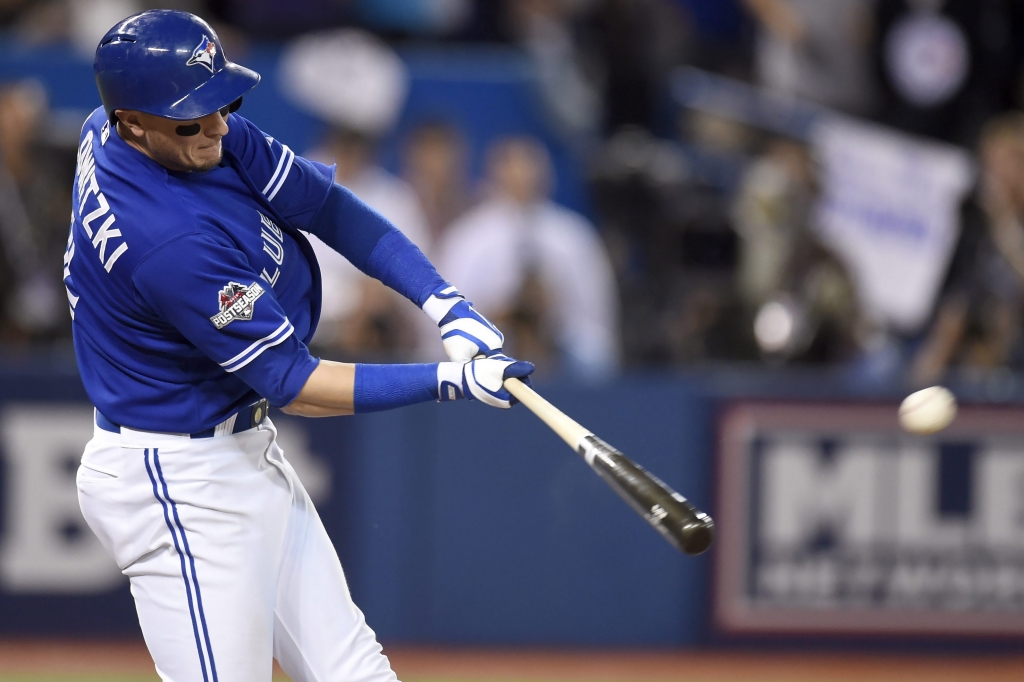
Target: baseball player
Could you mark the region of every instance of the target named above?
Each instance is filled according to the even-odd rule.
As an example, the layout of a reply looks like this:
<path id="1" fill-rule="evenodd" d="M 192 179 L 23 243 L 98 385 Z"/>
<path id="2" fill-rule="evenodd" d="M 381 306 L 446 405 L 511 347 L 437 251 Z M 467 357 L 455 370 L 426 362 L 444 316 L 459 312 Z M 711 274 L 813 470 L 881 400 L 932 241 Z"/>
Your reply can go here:
<path id="1" fill-rule="evenodd" d="M 503 409 L 513 404 L 502 380 L 531 374 L 533 366 L 501 355 L 502 334 L 466 302 L 401 233 L 332 180 L 333 169 L 305 160 L 234 112 L 261 76 L 226 59 L 217 36 L 206 22 L 188 13 L 158 9 L 133 16 L 112 27 L 96 48 L 95 73 L 103 105 L 89 116 L 82 129 L 64 271 L 81 377 L 96 409 L 94 438 L 87 444 L 77 478 L 82 513 L 129 580 L 145 640 L 163 681 L 270 682 L 274 657 L 296 682 L 397 680 L 359 609 L 352 603 L 338 557 L 302 485 L 277 444 L 268 406 L 304 416 L 330 416 L 390 409 L 426 400 L 475 399 Z M 438 324 L 450 362 L 410 365 L 350 365 L 311 358 L 306 345 L 317 325 L 321 293 L 318 267 L 303 232 L 315 234 L 366 273 L 408 297 Z"/>

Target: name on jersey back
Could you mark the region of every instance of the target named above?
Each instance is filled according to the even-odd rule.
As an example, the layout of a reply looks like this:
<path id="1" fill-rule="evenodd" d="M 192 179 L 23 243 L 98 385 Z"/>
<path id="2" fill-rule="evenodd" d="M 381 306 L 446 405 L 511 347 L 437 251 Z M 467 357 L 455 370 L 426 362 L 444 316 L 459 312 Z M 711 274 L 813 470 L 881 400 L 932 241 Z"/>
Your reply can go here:
<path id="1" fill-rule="evenodd" d="M 116 262 L 128 250 L 128 244 L 124 240 L 120 231 L 114 227 L 116 218 L 98 184 L 93 147 L 95 136 L 91 129 L 86 133 L 79 147 L 76 179 L 78 194 L 78 215 L 84 230 L 89 238 L 105 270 L 109 273 Z M 109 122 L 103 128 L 103 143 L 109 135 Z M 95 223 L 101 220 L 99 226 L 95 228 Z"/>

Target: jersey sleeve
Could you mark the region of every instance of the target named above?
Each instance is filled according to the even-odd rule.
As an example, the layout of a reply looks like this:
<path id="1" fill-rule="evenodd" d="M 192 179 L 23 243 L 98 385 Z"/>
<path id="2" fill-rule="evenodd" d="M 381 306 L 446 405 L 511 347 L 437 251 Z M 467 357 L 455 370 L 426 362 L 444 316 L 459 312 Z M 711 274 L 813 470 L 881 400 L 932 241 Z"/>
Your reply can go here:
<path id="1" fill-rule="evenodd" d="M 275 407 L 282 407 L 293 401 L 318 363 L 294 332 L 294 328 L 279 304 L 272 289 L 252 271 L 238 250 L 205 234 L 193 233 L 175 239 L 144 258 L 132 275 L 137 294 L 145 304 L 227 372 L 236 374 Z"/>
<path id="2" fill-rule="evenodd" d="M 295 227 L 307 231 L 333 183 L 334 169 L 295 154 L 288 146 L 261 131 L 251 122 L 237 114 L 232 114 L 229 120 L 230 131 L 224 139 L 225 149 L 239 159 L 255 186 L 277 211 Z"/>

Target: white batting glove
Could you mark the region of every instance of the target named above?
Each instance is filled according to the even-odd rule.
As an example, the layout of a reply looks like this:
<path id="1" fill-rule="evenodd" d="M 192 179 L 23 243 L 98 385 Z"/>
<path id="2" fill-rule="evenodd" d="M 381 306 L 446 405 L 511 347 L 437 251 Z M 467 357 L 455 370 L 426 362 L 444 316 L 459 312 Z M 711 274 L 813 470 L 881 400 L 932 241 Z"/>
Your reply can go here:
<path id="1" fill-rule="evenodd" d="M 479 354 L 489 355 L 501 350 L 503 343 L 503 335 L 494 325 L 472 307 L 454 286 L 439 287 L 424 303 L 422 309 L 439 327 L 445 351 L 451 360 L 457 362 L 468 362 Z"/>
<path id="2" fill-rule="evenodd" d="M 534 371 L 534 365 L 528 362 L 515 360 L 504 355 L 496 354 L 488 358 L 483 358 L 466 363 L 446 362 L 438 363 L 438 395 L 441 402 L 461 399 L 478 400 L 486 404 L 503 409 L 508 409 L 518 402 L 503 386 L 504 380 L 511 377 L 520 378 L 529 385 L 528 375 Z"/>

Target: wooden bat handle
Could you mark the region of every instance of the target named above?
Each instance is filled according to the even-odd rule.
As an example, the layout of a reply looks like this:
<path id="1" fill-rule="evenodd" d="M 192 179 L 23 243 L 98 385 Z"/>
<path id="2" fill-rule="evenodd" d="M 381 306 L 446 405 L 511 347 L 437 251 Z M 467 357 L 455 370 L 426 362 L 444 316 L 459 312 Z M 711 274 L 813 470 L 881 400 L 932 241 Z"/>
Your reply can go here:
<path id="1" fill-rule="evenodd" d="M 579 446 L 582 440 L 592 432 L 573 420 L 517 378 L 509 378 L 504 381 L 505 388 L 564 440 L 573 450 L 579 452 Z"/>

